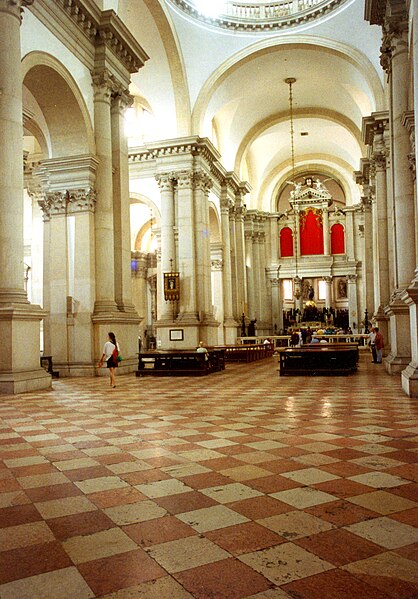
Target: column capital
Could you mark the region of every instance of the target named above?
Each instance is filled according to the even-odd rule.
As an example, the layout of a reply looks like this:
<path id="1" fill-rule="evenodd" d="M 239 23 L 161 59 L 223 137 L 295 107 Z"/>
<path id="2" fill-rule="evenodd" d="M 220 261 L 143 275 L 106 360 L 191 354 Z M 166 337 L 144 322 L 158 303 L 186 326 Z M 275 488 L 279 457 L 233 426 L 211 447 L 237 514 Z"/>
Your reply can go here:
<path id="1" fill-rule="evenodd" d="M 0 0 L 0 13 L 5 12 L 15 17 L 19 20 L 20 24 L 22 20 L 23 8 L 29 6 L 33 4 L 34 0 Z"/>
<path id="2" fill-rule="evenodd" d="M 208 194 L 213 185 L 213 183 L 211 179 L 206 173 L 202 171 L 198 171 L 193 174 L 193 183 L 194 189 L 202 190 L 204 193 Z"/>
<path id="3" fill-rule="evenodd" d="M 321 278 L 328 284 L 328 285 L 332 283 L 333 277 L 329 276 L 325 276 Z"/>
<path id="4" fill-rule="evenodd" d="M 48 221 L 54 216 L 87 212 L 94 212 L 96 201 L 96 192 L 92 187 L 85 189 L 77 189 L 69 191 L 58 191 L 42 193 L 35 193 L 31 196 L 37 200 L 40 207 L 44 215 L 44 220 Z"/>
<path id="5" fill-rule="evenodd" d="M 218 259 L 216 260 L 212 260 L 211 263 L 211 270 L 214 271 L 222 271 L 223 269 L 223 264 L 224 264 L 222 259 Z"/>
<path id="6" fill-rule="evenodd" d="M 280 279 L 276 278 L 272 278 L 274 279 L 270 279 L 270 281 L 271 287 L 276 288 L 278 288 L 280 284 Z"/>
<path id="7" fill-rule="evenodd" d="M 356 284 L 358 277 L 358 275 L 356 274 L 348 274 L 346 278 L 348 284 Z"/>
<path id="8" fill-rule="evenodd" d="M 118 111 L 123 116 L 127 109 L 131 107 L 134 102 L 134 98 L 129 92 L 126 88 L 125 90 L 120 90 L 113 93 L 112 100 L 112 111 Z"/>
<path id="9" fill-rule="evenodd" d="M 108 69 L 105 68 L 101 69 L 96 69 L 91 72 L 93 89 L 94 91 L 94 100 L 110 103 L 113 96 L 118 95 L 122 96 L 126 91 L 121 83 L 118 82 Z"/>
<path id="10" fill-rule="evenodd" d="M 164 191 L 172 191 L 174 187 L 175 178 L 175 174 L 173 173 L 160 173 L 154 176 L 157 182 L 161 192 Z"/>
<path id="11" fill-rule="evenodd" d="M 220 200 L 220 204 L 221 212 L 223 211 L 229 213 L 229 211 L 233 204 L 230 198 L 221 196 Z"/>
<path id="12" fill-rule="evenodd" d="M 176 174 L 178 189 L 192 189 L 193 187 L 193 178 L 194 174 L 191 170 L 189 171 L 183 171 L 176 173 Z"/>
<path id="13" fill-rule="evenodd" d="M 407 49 L 408 43 L 406 37 L 408 30 L 408 16 L 407 11 L 403 9 L 397 13 L 385 18 L 383 26 L 382 44 L 380 48 L 380 63 L 384 71 L 389 75 L 392 70 L 392 61 L 395 51 L 402 49 Z"/>

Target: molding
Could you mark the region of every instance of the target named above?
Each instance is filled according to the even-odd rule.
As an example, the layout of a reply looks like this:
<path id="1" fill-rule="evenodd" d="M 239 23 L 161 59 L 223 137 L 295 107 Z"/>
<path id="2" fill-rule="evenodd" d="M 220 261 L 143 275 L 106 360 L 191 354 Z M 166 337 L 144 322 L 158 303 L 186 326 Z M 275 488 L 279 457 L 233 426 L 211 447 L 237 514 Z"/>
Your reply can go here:
<path id="1" fill-rule="evenodd" d="M 113 10 L 101 11 L 93 0 L 38 0 L 30 7 L 31 11 L 54 36 L 64 45 L 91 71 L 94 66 L 95 58 L 99 54 L 103 54 L 104 49 L 110 50 L 116 59 L 121 63 L 128 73 L 135 73 L 141 68 L 149 57 Z"/>

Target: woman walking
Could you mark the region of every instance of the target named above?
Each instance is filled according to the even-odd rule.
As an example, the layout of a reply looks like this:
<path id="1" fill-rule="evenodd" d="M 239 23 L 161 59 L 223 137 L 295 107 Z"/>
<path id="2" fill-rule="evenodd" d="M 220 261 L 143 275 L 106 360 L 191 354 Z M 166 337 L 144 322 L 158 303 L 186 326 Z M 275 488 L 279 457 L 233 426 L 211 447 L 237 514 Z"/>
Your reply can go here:
<path id="1" fill-rule="evenodd" d="M 98 364 L 98 368 L 102 367 L 104 361 L 105 361 L 109 370 L 110 378 L 110 385 L 112 388 L 116 388 L 115 377 L 115 368 L 119 367 L 118 366 L 117 355 L 114 355 L 115 348 L 119 354 L 119 345 L 116 340 L 115 336 L 113 332 L 108 332 L 108 341 L 106 341 L 103 348 L 103 352 Z"/>

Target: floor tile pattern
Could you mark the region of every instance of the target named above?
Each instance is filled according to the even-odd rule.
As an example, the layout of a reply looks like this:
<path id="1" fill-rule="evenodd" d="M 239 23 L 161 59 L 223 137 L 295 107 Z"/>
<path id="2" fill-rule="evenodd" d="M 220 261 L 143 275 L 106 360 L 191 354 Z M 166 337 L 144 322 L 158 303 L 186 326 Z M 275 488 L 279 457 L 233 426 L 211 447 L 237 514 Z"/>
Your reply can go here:
<path id="1" fill-rule="evenodd" d="M 101 378 L 54 380 L 52 391 L 0 397 L 0 599 L 131 599 L 136 597 L 144 599 L 409 599 L 418 598 L 418 492 L 416 450 L 418 443 L 418 401 L 404 396 L 397 377 L 390 377 L 364 354 L 357 374 L 346 377 L 278 377 L 277 358 L 249 365 L 234 365 L 205 379 L 120 376 L 114 390 Z"/>

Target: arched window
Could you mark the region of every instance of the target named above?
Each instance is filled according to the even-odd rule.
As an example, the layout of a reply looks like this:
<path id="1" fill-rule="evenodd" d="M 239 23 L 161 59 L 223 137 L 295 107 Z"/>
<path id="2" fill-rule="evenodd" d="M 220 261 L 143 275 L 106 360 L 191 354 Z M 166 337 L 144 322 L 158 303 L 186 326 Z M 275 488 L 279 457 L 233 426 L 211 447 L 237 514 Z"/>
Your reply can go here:
<path id="1" fill-rule="evenodd" d="M 335 223 L 331 228 L 331 254 L 345 254 L 345 233 L 343 225 L 339 223 Z"/>
<path id="2" fill-rule="evenodd" d="M 290 257 L 294 255 L 293 248 L 293 233 L 290 227 L 283 227 L 280 232 L 280 253 L 281 257 Z"/>
<path id="3" fill-rule="evenodd" d="M 314 208 L 310 208 L 300 213 L 300 251 L 301 255 L 316 255 L 324 253 L 323 226 L 322 217 L 322 211 Z"/>

